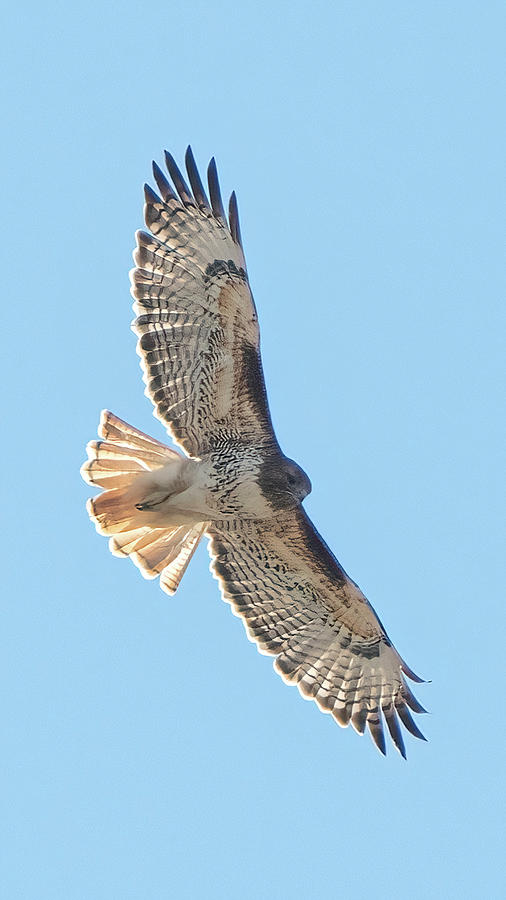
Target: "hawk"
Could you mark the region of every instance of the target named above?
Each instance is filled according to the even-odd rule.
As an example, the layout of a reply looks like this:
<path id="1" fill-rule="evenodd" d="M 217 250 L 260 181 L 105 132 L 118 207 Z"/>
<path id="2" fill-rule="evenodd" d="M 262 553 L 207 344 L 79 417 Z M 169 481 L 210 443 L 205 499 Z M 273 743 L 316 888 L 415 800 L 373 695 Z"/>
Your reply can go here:
<path id="1" fill-rule="evenodd" d="M 406 757 L 400 722 L 413 735 L 425 740 L 409 712 L 424 712 L 405 679 L 421 682 L 396 651 L 372 606 L 339 564 L 301 506 L 312 487 L 307 474 L 282 452 L 272 426 L 261 363 L 258 318 L 246 271 L 235 192 L 231 196 L 227 215 L 223 205 L 214 158 L 208 168 L 209 200 L 189 147 L 185 159 L 189 186 L 169 152 L 164 155 L 170 181 L 154 162 L 153 171 L 159 194 L 146 185 L 144 215 L 148 231 L 138 231 L 131 281 L 136 317 L 133 323 L 148 397 L 181 453 L 137 430 L 108 411 L 102 412 L 98 440 L 90 442 L 82 474 L 87 482 L 104 490 L 87 504 L 98 532 L 108 536 L 111 553 L 131 559 L 147 579 L 159 577 L 162 590 L 174 593 L 202 536 L 208 535 L 212 569 L 223 595 L 261 653 L 274 656 L 275 671 L 344 727 L 350 724 L 362 735 L 367 727 L 379 751 L 386 753 L 384 723 L 397 749 Z"/>

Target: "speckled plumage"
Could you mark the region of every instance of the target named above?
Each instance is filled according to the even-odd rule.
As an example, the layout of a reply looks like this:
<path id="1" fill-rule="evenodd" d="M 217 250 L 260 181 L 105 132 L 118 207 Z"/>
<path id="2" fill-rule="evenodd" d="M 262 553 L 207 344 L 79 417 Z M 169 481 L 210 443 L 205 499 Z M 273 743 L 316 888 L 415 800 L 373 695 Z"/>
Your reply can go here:
<path id="1" fill-rule="evenodd" d="M 160 195 L 146 186 L 145 221 L 150 233 L 138 232 L 131 277 L 138 348 L 147 389 L 157 415 L 187 458 L 167 448 L 108 413 L 103 413 L 99 434 L 104 440 L 90 443 L 83 476 L 106 491 L 90 502 L 89 510 L 98 530 L 110 536 L 111 551 L 132 558 L 146 577 L 160 577 L 161 587 L 173 593 L 204 531 L 209 536 L 213 571 L 227 600 L 262 653 L 274 655 L 276 671 L 343 726 L 350 724 L 361 734 L 367 726 L 378 748 L 385 753 L 384 722 L 402 756 L 405 752 L 399 721 L 415 736 L 422 737 L 408 710 L 424 712 L 406 684 L 405 675 L 419 681 L 396 652 L 376 614 L 356 584 L 345 573 L 308 518 L 301 504 L 312 486 L 304 472 L 282 453 L 272 427 L 261 364 L 258 321 L 246 271 L 235 196 L 231 197 L 228 221 L 223 207 L 214 160 L 208 168 L 209 200 L 206 196 L 190 148 L 186 156 L 189 187 L 169 153 L 165 156 L 171 183 L 155 163 L 154 174 Z"/>

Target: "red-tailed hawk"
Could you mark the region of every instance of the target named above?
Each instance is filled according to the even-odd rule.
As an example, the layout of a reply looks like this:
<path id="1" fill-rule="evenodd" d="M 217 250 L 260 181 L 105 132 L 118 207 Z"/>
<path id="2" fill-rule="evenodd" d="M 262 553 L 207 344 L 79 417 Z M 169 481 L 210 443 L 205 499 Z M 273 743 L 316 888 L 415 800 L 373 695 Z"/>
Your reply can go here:
<path id="1" fill-rule="evenodd" d="M 406 756 L 399 721 L 416 737 L 423 738 L 409 711 L 424 712 L 404 679 L 419 681 L 395 650 L 371 605 L 339 564 L 303 510 L 302 501 L 312 488 L 307 474 L 281 451 L 271 423 L 261 363 L 258 321 L 246 271 L 235 194 L 231 195 L 228 218 L 224 211 L 214 159 L 208 167 L 209 201 L 189 147 L 185 158 L 190 188 L 169 153 L 165 156 L 171 184 L 155 163 L 153 168 L 160 195 L 145 186 L 145 221 L 149 232 L 138 231 L 131 281 L 136 317 L 134 324 L 147 392 L 160 419 L 184 455 L 151 438 L 106 411 L 102 413 L 98 441 L 91 441 L 82 473 L 86 481 L 105 490 L 87 505 L 98 531 L 110 537 L 110 550 L 120 556 L 129 556 L 147 579 L 159 576 L 162 589 L 173 594 L 202 535 L 208 534 L 213 570 L 224 596 L 262 653 L 273 655 L 277 672 L 343 726 L 350 724 L 361 734 L 367 726 L 380 752 L 385 753 L 384 721 L 399 752 Z"/>

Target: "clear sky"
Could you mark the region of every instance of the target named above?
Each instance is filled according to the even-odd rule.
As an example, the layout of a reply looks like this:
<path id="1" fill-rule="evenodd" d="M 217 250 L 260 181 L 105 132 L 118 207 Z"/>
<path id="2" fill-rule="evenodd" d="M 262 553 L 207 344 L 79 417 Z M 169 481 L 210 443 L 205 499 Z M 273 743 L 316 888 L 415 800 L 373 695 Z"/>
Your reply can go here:
<path id="1" fill-rule="evenodd" d="M 3 774 L 2 875 L 8 900 L 186 900 L 190 898 L 498 898 L 504 896 L 504 583 L 501 562 L 501 308 L 504 302 L 504 62 L 505 6 L 498 2 L 205 2 L 88 3 L 20 4 L 4 24 L 3 183 L 4 359 L 11 385 L 3 391 L 3 609 L 1 770 Z M 305 507 L 344 566 L 369 597 L 407 663 L 431 681 L 416 692 L 431 714 L 420 720 L 430 742 L 407 739 L 408 762 L 391 750 L 384 760 L 370 741 L 338 726 L 282 683 L 221 600 L 203 545 L 173 599 L 142 578 L 131 563 L 113 558 L 87 518 L 79 468 L 104 406 L 161 440 L 165 435 L 144 396 L 132 332 L 128 276 L 135 229 L 142 225 L 142 185 L 166 146 L 181 160 L 190 141 L 201 168 L 215 154 L 224 191 L 237 190 L 248 265 L 261 323 L 264 366 L 273 419 L 284 451 L 305 467 L 314 485 Z"/>

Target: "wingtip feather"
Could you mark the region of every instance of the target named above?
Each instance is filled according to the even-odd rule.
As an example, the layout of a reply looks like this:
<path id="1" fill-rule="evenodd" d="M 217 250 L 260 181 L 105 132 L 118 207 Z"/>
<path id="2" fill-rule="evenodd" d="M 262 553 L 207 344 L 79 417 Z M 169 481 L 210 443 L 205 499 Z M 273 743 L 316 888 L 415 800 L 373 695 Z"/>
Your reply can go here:
<path id="1" fill-rule="evenodd" d="M 414 721 L 407 707 L 403 704 L 396 704 L 396 712 L 404 726 L 414 737 L 426 742 L 428 740 L 420 730 Z"/>
<path id="2" fill-rule="evenodd" d="M 144 190 L 145 200 L 147 204 L 159 204 L 162 202 L 161 197 L 159 197 L 149 184 L 145 183 L 143 188 Z"/>
<path id="3" fill-rule="evenodd" d="M 212 212 L 210 204 L 203 186 L 193 153 L 190 145 L 188 145 L 185 155 L 185 164 L 191 187 L 196 201 L 200 209 L 208 213 Z"/>
<path id="4" fill-rule="evenodd" d="M 186 206 L 194 206 L 195 202 L 188 186 L 173 156 L 165 149 L 164 154 L 166 164 L 169 174 L 182 202 Z"/>
<path id="5" fill-rule="evenodd" d="M 162 198 L 166 202 L 177 199 L 177 198 L 170 184 L 162 171 L 156 162 L 157 161 L 152 161 L 152 169 L 154 177 Z"/>
<path id="6" fill-rule="evenodd" d="M 395 746 L 403 758 L 406 759 L 406 753 L 405 746 L 398 720 L 394 710 L 392 706 L 382 708 L 383 715 L 389 731 L 392 740 Z"/>
<path id="7" fill-rule="evenodd" d="M 374 723 L 368 720 L 368 726 L 371 737 L 377 748 L 381 753 L 382 755 L 386 756 L 386 743 L 384 734 L 383 729 L 380 722 L 378 723 Z"/>
<path id="8" fill-rule="evenodd" d="M 229 218 L 230 230 L 233 240 L 242 247 L 242 240 L 239 217 L 238 206 L 235 191 L 233 191 L 230 197 L 229 204 Z"/>
<path id="9" fill-rule="evenodd" d="M 419 684 L 423 683 L 427 683 L 426 680 L 422 678 L 415 673 L 413 671 L 402 659 L 401 661 L 401 668 L 404 674 L 412 681 Z"/>
<path id="10" fill-rule="evenodd" d="M 216 218 L 220 219 L 226 225 L 226 217 L 223 205 L 216 163 L 213 155 L 209 163 L 207 173 L 212 210 Z"/>

